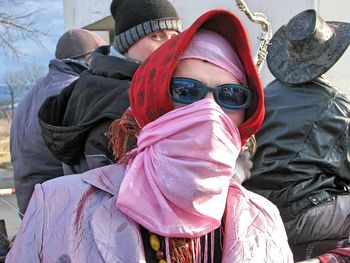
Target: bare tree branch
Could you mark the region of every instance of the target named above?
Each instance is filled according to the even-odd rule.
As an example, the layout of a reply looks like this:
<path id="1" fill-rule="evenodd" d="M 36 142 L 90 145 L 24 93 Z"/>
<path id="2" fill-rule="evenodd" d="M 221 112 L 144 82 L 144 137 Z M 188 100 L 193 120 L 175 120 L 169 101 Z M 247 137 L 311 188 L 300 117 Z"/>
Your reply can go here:
<path id="1" fill-rule="evenodd" d="M 3 79 L 6 86 L 8 90 L 10 97 L 7 103 L 9 107 L 2 106 L 3 109 L 10 110 L 11 114 L 9 114 L 9 117 L 12 118 L 14 113 L 16 103 L 18 102 L 20 96 L 38 82 L 39 79 L 46 74 L 47 70 L 44 66 L 35 63 L 31 63 L 25 65 L 23 69 L 16 71 L 10 71 L 6 72 Z"/>
<path id="2" fill-rule="evenodd" d="M 9 105 L 11 105 L 11 118 L 13 118 L 14 114 L 15 100 L 19 93 L 20 93 L 20 89 L 21 87 L 19 81 L 19 80 L 14 72 L 7 72 L 5 75 L 4 80 L 9 92 L 10 96 Z"/>
<path id="3" fill-rule="evenodd" d="M 28 86 L 28 85 L 32 85 L 36 84 L 39 80 L 41 78 L 47 73 L 47 67 L 40 64 L 34 63 L 29 63 L 25 65 L 23 70 L 20 73 L 23 79 L 23 83 Z"/>
<path id="4" fill-rule="evenodd" d="M 9 109 L 10 103 L 7 101 L 0 101 L 0 119 L 6 119 L 10 120 L 11 119 L 10 116 L 10 107 Z"/>
<path id="5" fill-rule="evenodd" d="M 2 49 L 4 54 L 7 55 L 11 54 L 15 57 L 19 57 L 21 53 L 17 46 L 18 40 L 27 40 L 35 42 L 38 46 L 43 47 L 41 40 L 41 37 L 47 35 L 47 33 L 39 29 L 38 25 L 36 23 L 36 15 L 40 14 L 44 9 L 26 10 L 23 11 L 23 1 L 11 1 L 0 0 L 0 49 Z M 21 9 L 20 15 L 18 9 Z"/>

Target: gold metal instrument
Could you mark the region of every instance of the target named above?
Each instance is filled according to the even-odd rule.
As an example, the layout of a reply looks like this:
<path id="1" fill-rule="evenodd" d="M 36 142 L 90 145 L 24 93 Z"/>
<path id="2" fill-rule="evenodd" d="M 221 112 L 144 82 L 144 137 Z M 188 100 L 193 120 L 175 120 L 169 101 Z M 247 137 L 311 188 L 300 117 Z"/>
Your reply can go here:
<path id="1" fill-rule="evenodd" d="M 255 60 L 255 63 L 259 74 L 261 70 L 264 62 L 266 59 L 267 53 L 267 49 L 270 41 L 272 37 L 272 32 L 271 25 L 266 16 L 266 15 L 260 12 L 251 12 L 251 11 L 247 5 L 244 0 L 235 0 L 236 3 L 239 9 L 246 14 L 246 15 L 252 22 L 260 24 L 262 28 L 262 34 L 257 38 L 260 40 L 260 44 L 257 53 Z"/>
<path id="2" fill-rule="evenodd" d="M 266 15 L 260 12 L 251 12 L 244 0 L 235 0 L 236 3 L 239 9 L 246 14 L 246 15 L 252 22 L 260 24 L 262 28 L 262 34 L 257 38 L 261 41 L 255 57 L 255 62 L 258 72 L 260 73 L 264 62 L 267 56 L 267 49 L 270 41 L 272 37 L 272 30 L 271 25 Z M 254 135 L 249 138 L 246 144 L 242 147 L 242 151 L 248 151 L 251 155 L 253 157 L 256 151 L 257 145 L 256 140 Z"/>

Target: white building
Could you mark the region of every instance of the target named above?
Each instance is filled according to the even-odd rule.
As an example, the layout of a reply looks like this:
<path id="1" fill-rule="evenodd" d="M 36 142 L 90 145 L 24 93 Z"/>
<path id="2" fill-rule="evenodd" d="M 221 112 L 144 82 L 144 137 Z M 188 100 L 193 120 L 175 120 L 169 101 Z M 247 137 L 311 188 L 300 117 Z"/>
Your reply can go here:
<path id="1" fill-rule="evenodd" d="M 290 18 L 301 11 L 312 8 L 317 10 L 318 12 L 325 20 L 350 22 L 350 17 L 349 13 L 350 7 L 350 0 L 344 0 L 324 1 L 318 0 L 295 0 L 291 1 L 279 0 L 245 0 L 252 12 L 262 12 L 267 16 L 272 26 L 273 33 L 281 26 L 287 23 Z M 108 41 L 113 38 L 113 33 L 114 21 L 110 14 L 109 6 L 110 7 L 111 0 L 102 0 L 98 1 L 90 0 L 64 0 L 64 8 L 65 30 L 74 27 L 81 27 L 92 30 L 99 31 L 104 38 Z M 234 0 L 170 0 L 176 8 L 183 22 L 184 28 L 188 26 L 199 16 L 206 11 L 215 8 L 223 8 L 228 9 L 240 16 L 247 27 L 250 37 L 257 48 L 259 42 L 257 38 L 261 33 L 261 29 L 259 25 L 251 22 L 238 8 Z M 341 88 L 350 94 L 350 78 L 348 69 L 350 68 L 350 48 L 345 54 L 327 74 L 337 86 Z M 273 78 L 265 64 L 261 73 L 264 84 L 268 84 Z"/>

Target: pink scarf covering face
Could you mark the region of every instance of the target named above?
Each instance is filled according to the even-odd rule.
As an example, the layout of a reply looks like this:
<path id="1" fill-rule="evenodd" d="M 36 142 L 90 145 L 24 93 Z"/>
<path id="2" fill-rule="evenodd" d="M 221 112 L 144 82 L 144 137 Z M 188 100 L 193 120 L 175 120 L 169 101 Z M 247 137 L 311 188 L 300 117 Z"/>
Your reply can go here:
<path id="1" fill-rule="evenodd" d="M 138 147 L 131 152 L 137 155 L 127 166 L 125 176 L 120 188 L 117 205 L 120 210 L 150 231 L 166 237 L 184 237 L 188 238 L 199 237 L 212 231 L 220 226 L 225 207 L 230 180 L 234 172 L 234 168 L 241 146 L 241 141 L 238 129 L 217 104 L 210 99 L 204 99 L 172 111 L 143 127 L 138 139 Z"/>

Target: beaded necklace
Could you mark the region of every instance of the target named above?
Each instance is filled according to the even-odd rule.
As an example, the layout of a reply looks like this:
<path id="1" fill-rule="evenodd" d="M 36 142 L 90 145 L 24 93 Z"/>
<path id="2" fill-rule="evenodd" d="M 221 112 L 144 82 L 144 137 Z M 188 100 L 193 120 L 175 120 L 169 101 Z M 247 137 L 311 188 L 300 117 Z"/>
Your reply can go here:
<path id="1" fill-rule="evenodd" d="M 171 263 L 184 263 L 203 262 L 212 263 L 217 262 L 221 262 L 222 241 L 222 237 L 220 229 L 218 229 L 211 233 L 198 239 L 180 238 L 170 238 L 168 239 L 150 232 L 141 226 L 141 231 L 145 252 L 147 263 L 166 263 L 166 256 L 169 255 Z"/>
<path id="2" fill-rule="evenodd" d="M 151 247 L 155 252 L 156 256 L 159 261 L 159 263 L 166 263 L 164 251 L 164 240 L 162 237 L 162 243 L 160 240 L 158 236 L 158 235 L 151 233 L 149 238 L 149 242 Z"/>

